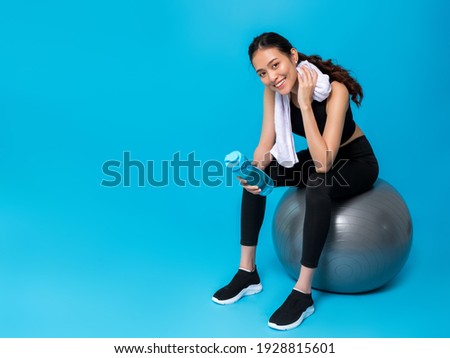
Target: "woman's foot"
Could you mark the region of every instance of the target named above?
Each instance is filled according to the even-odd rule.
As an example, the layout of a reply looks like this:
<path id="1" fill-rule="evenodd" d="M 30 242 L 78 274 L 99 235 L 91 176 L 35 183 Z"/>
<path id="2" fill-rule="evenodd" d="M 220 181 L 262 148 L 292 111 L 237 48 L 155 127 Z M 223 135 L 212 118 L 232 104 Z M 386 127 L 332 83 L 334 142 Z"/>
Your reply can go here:
<path id="1" fill-rule="evenodd" d="M 229 284 L 219 290 L 213 295 L 212 300 L 216 303 L 225 305 L 227 304 L 231 304 L 239 300 L 241 297 L 258 293 L 262 290 L 262 287 L 258 273 L 255 266 L 254 271 L 250 272 L 240 268 L 233 278 Z"/>
<path id="2" fill-rule="evenodd" d="M 292 291 L 285 301 L 274 313 L 270 318 L 268 323 L 269 327 L 279 330 L 287 330 L 292 329 L 300 325 L 305 318 L 309 317 L 314 312 L 313 301 L 311 295 L 293 289 Z"/>

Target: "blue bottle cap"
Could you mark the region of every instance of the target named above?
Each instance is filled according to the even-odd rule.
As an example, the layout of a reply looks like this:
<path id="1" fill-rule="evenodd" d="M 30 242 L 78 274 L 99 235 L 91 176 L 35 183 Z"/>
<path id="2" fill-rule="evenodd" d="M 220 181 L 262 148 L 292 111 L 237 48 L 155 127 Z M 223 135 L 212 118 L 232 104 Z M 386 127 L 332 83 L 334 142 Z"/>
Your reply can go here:
<path id="1" fill-rule="evenodd" d="M 234 151 L 225 156 L 225 163 L 228 168 L 232 168 L 239 165 L 241 160 L 241 153 L 238 151 Z"/>

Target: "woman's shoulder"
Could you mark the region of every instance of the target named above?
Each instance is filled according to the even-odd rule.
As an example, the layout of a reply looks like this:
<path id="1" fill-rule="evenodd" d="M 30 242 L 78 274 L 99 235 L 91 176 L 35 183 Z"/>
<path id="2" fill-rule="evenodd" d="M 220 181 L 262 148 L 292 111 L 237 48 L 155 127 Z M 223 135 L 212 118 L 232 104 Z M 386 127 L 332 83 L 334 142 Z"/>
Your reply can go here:
<path id="1" fill-rule="evenodd" d="M 348 109 L 349 107 L 350 99 L 349 92 L 346 86 L 341 82 L 335 81 L 331 81 L 331 91 L 329 97 L 327 98 L 326 105 L 327 113 L 330 113 L 331 110 L 335 108 L 339 109 L 343 108 Z"/>
<path id="2" fill-rule="evenodd" d="M 275 96 L 275 92 L 271 90 L 266 86 L 264 86 L 264 96 L 269 96 L 267 97 L 274 98 Z"/>
<path id="3" fill-rule="evenodd" d="M 331 82 L 331 91 L 329 96 L 327 100 L 328 103 L 333 102 L 349 102 L 350 98 L 349 97 L 349 93 L 348 89 L 344 83 L 335 80 Z"/>
<path id="4" fill-rule="evenodd" d="M 270 104 L 274 105 L 275 99 L 275 92 L 274 92 L 267 87 L 265 85 L 263 98 L 265 104 Z"/>
<path id="5" fill-rule="evenodd" d="M 348 97 L 349 93 L 349 92 L 345 84 L 336 80 L 334 80 L 330 83 L 332 91 L 331 93 L 334 91 L 339 93 L 342 94 L 346 94 Z"/>

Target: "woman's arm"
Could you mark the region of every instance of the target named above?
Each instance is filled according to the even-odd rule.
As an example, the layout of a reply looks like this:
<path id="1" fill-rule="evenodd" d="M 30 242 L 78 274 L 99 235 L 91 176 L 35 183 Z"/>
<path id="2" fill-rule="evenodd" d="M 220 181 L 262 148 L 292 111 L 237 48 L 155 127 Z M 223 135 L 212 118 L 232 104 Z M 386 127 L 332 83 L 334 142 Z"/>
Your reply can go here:
<path id="1" fill-rule="evenodd" d="M 253 159 L 253 164 L 257 166 L 258 168 L 263 169 L 269 164 L 272 159 L 272 156 L 270 152 L 275 142 L 274 112 L 275 102 L 275 94 L 265 86 L 264 95 L 263 123 L 259 143 L 254 152 Z M 253 186 L 247 185 L 247 181 L 238 176 L 238 179 L 244 188 L 249 192 L 256 195 L 260 193 L 261 189 L 257 186 Z"/>
<path id="2" fill-rule="evenodd" d="M 317 173 L 327 173 L 331 168 L 340 146 L 346 112 L 349 105 L 349 93 L 346 87 L 341 83 L 334 81 L 331 84 L 332 89 L 327 101 L 327 118 L 325 127 L 322 135 L 321 135 L 311 106 L 313 90 L 318 76 L 309 74 L 303 77 L 305 80 L 299 78 L 299 87 L 298 100 L 302 115 L 306 138 L 311 156 L 314 161 Z"/>
<path id="3" fill-rule="evenodd" d="M 275 93 L 266 87 L 265 86 L 264 93 L 264 97 L 263 120 L 261 133 L 259 143 L 254 152 L 253 159 L 258 167 L 262 169 L 268 165 L 272 159 L 270 152 L 275 142 L 274 112 L 275 102 Z"/>

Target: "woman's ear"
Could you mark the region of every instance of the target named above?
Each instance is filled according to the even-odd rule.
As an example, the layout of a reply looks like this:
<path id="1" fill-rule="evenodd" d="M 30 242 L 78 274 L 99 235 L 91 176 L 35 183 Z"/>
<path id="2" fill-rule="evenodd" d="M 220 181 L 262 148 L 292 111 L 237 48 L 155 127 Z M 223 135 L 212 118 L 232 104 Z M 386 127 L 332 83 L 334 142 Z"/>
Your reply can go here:
<path id="1" fill-rule="evenodd" d="M 298 53 L 296 49 L 294 48 L 293 48 L 290 50 L 291 54 L 291 60 L 296 66 L 298 62 Z"/>

